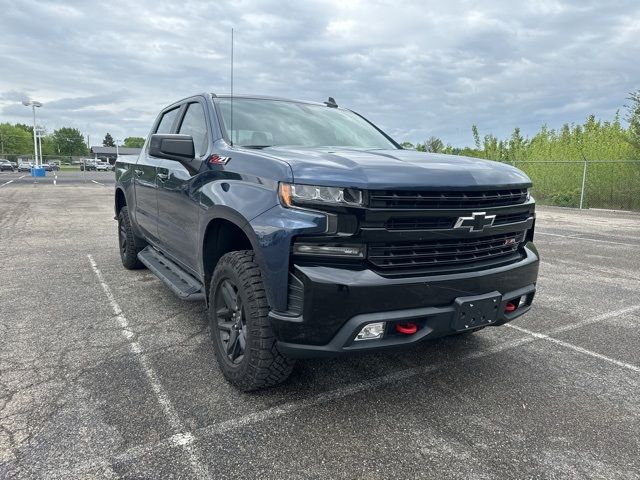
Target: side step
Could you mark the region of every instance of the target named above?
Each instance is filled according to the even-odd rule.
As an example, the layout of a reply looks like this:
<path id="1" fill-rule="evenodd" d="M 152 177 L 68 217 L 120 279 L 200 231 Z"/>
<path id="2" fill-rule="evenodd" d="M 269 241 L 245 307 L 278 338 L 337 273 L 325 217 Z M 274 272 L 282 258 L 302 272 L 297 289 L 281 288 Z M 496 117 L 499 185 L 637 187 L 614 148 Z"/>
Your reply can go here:
<path id="1" fill-rule="evenodd" d="M 151 246 L 148 246 L 138 253 L 138 257 L 141 262 L 164 283 L 179 297 L 184 300 L 195 301 L 205 301 L 204 287 L 201 282 L 185 271 L 179 266 Z"/>

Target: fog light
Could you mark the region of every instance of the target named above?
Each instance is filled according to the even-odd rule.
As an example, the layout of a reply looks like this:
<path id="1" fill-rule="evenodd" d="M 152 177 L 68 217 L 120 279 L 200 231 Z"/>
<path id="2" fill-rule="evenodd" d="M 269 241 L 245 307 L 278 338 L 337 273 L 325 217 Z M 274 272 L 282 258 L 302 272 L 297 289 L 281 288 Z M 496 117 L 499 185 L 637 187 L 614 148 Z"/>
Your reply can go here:
<path id="1" fill-rule="evenodd" d="M 318 245 L 312 244 L 302 244 L 294 244 L 293 249 L 293 253 L 299 255 L 313 255 L 339 257 L 349 257 L 364 258 L 364 246 L 360 245 L 346 246 Z"/>
<path id="2" fill-rule="evenodd" d="M 385 322 L 378 322 L 374 323 L 370 323 L 364 326 L 360 332 L 357 335 L 355 339 L 356 341 L 378 339 L 382 337 L 384 333 L 385 326 Z"/>

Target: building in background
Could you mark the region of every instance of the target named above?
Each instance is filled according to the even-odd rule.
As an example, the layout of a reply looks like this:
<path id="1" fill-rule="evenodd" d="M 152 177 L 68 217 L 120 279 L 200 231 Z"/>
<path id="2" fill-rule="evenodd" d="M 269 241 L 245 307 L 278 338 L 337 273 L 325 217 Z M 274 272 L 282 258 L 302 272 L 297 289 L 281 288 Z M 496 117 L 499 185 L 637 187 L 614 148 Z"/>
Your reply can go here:
<path id="1" fill-rule="evenodd" d="M 91 146 L 91 156 L 94 158 L 109 161 L 109 163 L 114 164 L 116 160 L 117 153 L 120 155 L 137 155 L 141 152 L 142 148 L 118 147 L 116 153 L 116 147 Z"/>

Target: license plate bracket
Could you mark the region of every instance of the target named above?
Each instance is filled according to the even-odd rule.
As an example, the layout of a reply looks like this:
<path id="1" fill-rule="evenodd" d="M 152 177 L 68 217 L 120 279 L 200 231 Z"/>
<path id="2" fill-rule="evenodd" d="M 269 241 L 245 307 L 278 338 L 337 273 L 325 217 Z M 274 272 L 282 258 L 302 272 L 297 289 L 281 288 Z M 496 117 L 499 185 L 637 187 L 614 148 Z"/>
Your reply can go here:
<path id="1" fill-rule="evenodd" d="M 471 330 L 480 327 L 493 324 L 497 321 L 499 313 L 499 309 L 502 300 L 502 296 L 499 292 L 495 291 L 487 294 L 477 296 L 459 297 L 455 300 L 455 312 L 452 326 L 454 330 L 459 331 Z"/>

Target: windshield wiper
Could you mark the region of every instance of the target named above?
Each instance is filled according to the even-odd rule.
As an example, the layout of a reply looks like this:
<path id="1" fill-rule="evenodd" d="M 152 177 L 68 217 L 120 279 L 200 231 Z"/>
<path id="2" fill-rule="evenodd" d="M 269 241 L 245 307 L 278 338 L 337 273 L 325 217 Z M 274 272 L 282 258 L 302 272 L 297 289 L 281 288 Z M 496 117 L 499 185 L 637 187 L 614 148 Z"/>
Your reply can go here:
<path id="1" fill-rule="evenodd" d="M 244 148 L 255 149 L 262 149 L 274 146 L 272 145 L 242 145 L 240 146 Z"/>

